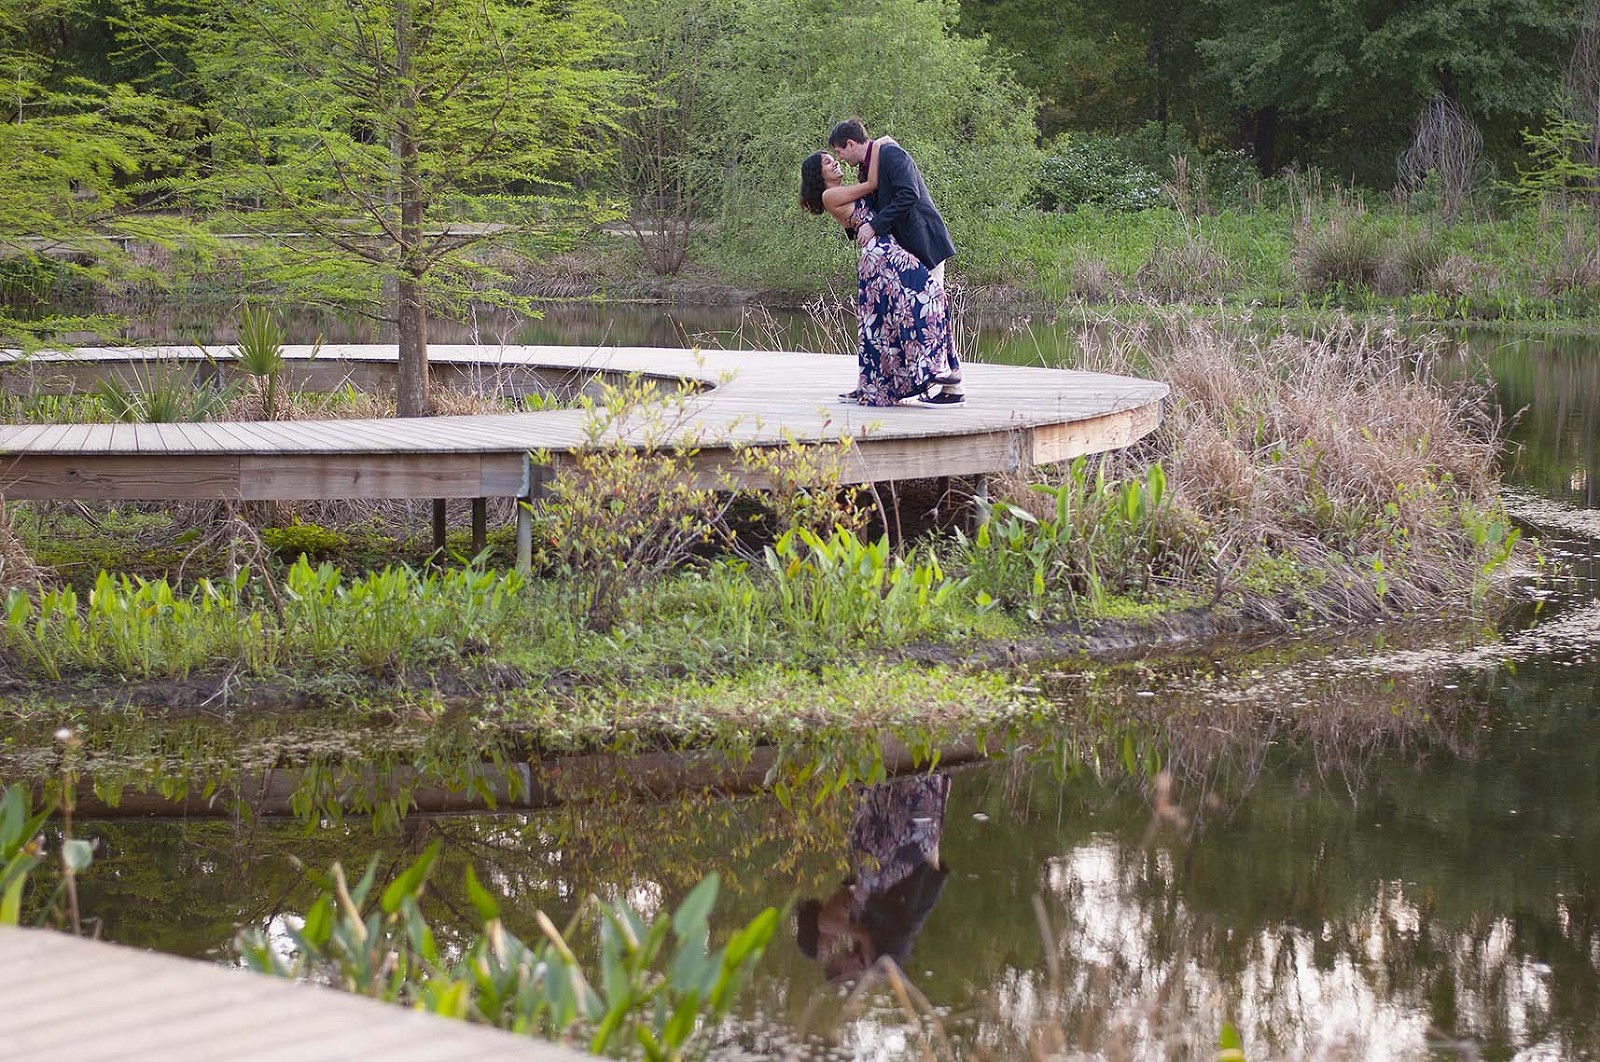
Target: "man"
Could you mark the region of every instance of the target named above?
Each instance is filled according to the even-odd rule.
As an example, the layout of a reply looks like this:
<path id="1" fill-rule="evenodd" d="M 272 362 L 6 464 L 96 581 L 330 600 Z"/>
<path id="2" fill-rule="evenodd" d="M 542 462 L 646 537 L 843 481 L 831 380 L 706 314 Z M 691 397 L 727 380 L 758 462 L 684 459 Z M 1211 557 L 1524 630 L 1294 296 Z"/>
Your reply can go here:
<path id="1" fill-rule="evenodd" d="M 829 145 L 842 162 L 856 166 L 859 180 L 867 180 L 874 150 L 878 152 L 878 188 L 866 198 L 875 215 L 875 224 L 861 225 L 857 238 L 864 247 L 878 234 L 892 236 L 930 270 L 940 299 L 945 298 L 944 263 L 956 253 L 946 225 L 926 187 L 916 163 L 904 149 L 893 143 L 878 145 L 868 137 L 861 119 L 853 118 L 837 123 L 830 132 Z M 933 404 L 958 404 L 964 401 L 958 360 L 952 344 L 950 355 L 951 375 L 939 379 L 940 392 L 922 399 Z M 948 320 L 948 306 L 943 307 Z"/>

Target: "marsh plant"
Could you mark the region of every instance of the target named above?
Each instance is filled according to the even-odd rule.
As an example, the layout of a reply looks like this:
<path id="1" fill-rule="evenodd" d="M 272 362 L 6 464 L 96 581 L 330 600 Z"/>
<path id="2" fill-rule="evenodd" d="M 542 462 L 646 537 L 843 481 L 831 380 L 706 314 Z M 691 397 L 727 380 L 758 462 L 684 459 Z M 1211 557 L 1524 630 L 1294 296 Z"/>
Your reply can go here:
<path id="1" fill-rule="evenodd" d="M 1008 498 L 982 504 L 979 525 L 971 537 L 957 531 L 958 551 L 968 585 L 979 608 L 1003 606 L 1020 611 L 1036 622 L 1047 621 L 1063 610 L 1075 619 L 1083 612 L 1099 613 L 1113 596 L 1149 596 L 1157 586 L 1180 587 L 1191 581 L 1203 558 L 1199 526 L 1172 506 L 1163 465 L 1158 461 L 1139 473 L 1115 479 L 1106 461 L 1077 458 L 1056 481 L 1013 483 Z"/>
<path id="2" fill-rule="evenodd" d="M 267 309 L 247 305 L 241 311 L 237 326 L 238 340 L 233 364 L 238 370 L 251 378 L 252 397 L 259 406 L 259 419 L 276 420 L 284 413 L 280 386 L 285 367 L 282 329 L 276 317 Z M 313 347 L 311 357 L 315 358 L 321 347 L 320 338 Z"/>
<path id="3" fill-rule="evenodd" d="M 44 833 L 45 824 L 60 808 L 55 800 L 47 800 L 35 806 L 26 784 L 17 783 L 0 790 L 0 927 L 19 925 L 22 921 L 23 901 L 35 871 L 45 864 L 48 854 Z M 59 848 L 60 870 L 52 891 L 37 904 L 41 924 L 56 920 L 69 925 L 76 931 L 80 928 L 76 902 L 75 878 L 92 864 L 94 847 L 91 842 L 71 836 L 69 817 Z M 70 810 L 70 793 L 66 807 Z"/>
<path id="4" fill-rule="evenodd" d="M 909 559 L 892 554 L 887 536 L 868 542 L 846 528 L 837 528 L 826 538 L 803 526 L 787 530 L 766 552 L 767 566 L 776 578 L 780 618 L 790 630 L 806 632 L 825 641 L 853 642 L 865 637 L 892 644 L 930 631 L 947 612 L 946 606 L 962 583 L 947 578 L 933 551 L 914 553 Z"/>
<path id="5" fill-rule="evenodd" d="M 134 423 L 185 423 L 217 419 L 237 396 L 239 388 L 221 383 L 213 376 L 198 380 L 193 369 L 174 362 L 161 362 L 142 369 L 134 367 L 131 381 L 112 375 L 102 378 L 95 391 L 100 407 L 110 420 Z"/>
<path id="6" fill-rule="evenodd" d="M 444 1016 L 496 1026 L 517 1033 L 578 1042 L 593 1053 L 668 1062 L 696 1056 L 707 1034 L 725 1017 L 779 924 L 779 911 L 769 907 L 729 936 L 723 947 L 712 950 L 710 921 L 720 883 L 715 873 L 702 880 L 675 909 L 647 920 L 625 902 L 607 905 L 591 897 L 563 932 L 541 911 L 534 916 L 543 939 L 528 944 L 508 931 L 498 901 L 468 867 L 465 891 L 482 929 L 468 940 L 443 944 L 422 910 L 439 850 L 438 841 L 380 890 L 375 856 L 360 880 L 350 885 L 340 864 L 316 878 L 320 891 L 301 924 L 286 929 L 293 949 L 287 957 L 259 928 L 240 934 L 235 949 L 250 968 L 285 978 L 319 978 L 344 990 Z M 593 924 L 598 970 L 587 974 L 570 939 L 584 921 Z"/>
<path id="7" fill-rule="evenodd" d="M 515 573 L 493 573 L 478 567 L 424 571 L 396 565 L 363 576 L 347 577 L 327 563 L 314 566 L 303 556 L 285 572 L 281 587 L 246 567 L 227 580 L 200 579 L 190 588 L 176 587 L 166 579 L 101 573 L 86 595 L 69 588 L 12 589 L 5 600 L 5 646 L 15 663 L 55 681 L 77 671 L 138 677 L 181 676 L 213 668 L 239 668 L 256 675 L 278 669 L 293 671 L 329 665 L 348 670 L 382 671 L 408 660 L 421 660 L 470 645 L 493 649 L 507 636 L 523 579 Z"/>
<path id="8" fill-rule="evenodd" d="M 1445 382 L 1438 372 L 1449 352 L 1440 337 L 1409 338 L 1392 325 L 1340 323 L 1307 336 L 1283 330 L 1265 333 L 1173 318 L 1110 333 L 1087 331 L 1080 337 L 1086 365 L 1144 373 L 1169 382 L 1174 392 L 1159 430 L 1116 460 L 1125 467 L 1161 460 L 1170 506 L 1203 528 L 1207 563 L 1192 574 L 1212 570 L 1218 594 L 1267 619 L 1299 614 L 1345 619 L 1423 608 L 1448 600 L 1479 601 L 1509 557 L 1519 537 L 1498 499 L 1500 428 L 1481 384 Z"/>

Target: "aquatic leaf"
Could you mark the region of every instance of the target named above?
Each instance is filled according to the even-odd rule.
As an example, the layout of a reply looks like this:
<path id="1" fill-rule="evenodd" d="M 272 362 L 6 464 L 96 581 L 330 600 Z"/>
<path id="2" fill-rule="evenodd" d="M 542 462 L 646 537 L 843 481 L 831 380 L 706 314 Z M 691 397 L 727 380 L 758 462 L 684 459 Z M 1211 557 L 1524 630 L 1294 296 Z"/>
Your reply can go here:
<path id="1" fill-rule="evenodd" d="M 442 842 L 435 840 L 422 855 L 397 877 L 383 892 L 380 905 L 385 914 L 394 914 L 404 898 L 419 896 L 434 862 L 440 850 Z"/>
<path id="2" fill-rule="evenodd" d="M 470 902 L 481 919 L 486 923 L 500 918 L 500 908 L 497 900 L 480 882 L 473 868 L 469 864 L 465 874 L 465 887 Z"/>
<path id="3" fill-rule="evenodd" d="M 720 877 L 714 870 L 698 883 L 680 905 L 672 918 L 673 929 L 682 940 L 698 939 L 706 935 L 709 916 L 720 887 Z"/>

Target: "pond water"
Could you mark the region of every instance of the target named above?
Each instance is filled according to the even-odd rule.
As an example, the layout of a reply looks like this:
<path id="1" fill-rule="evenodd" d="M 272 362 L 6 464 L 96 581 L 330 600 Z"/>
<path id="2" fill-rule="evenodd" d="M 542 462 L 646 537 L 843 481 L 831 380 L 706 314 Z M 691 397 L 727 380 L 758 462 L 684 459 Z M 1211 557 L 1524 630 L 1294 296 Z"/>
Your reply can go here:
<path id="1" fill-rule="evenodd" d="M 1249 1058 L 1600 1058 L 1600 586 L 1591 527 L 1600 444 L 1600 342 L 1595 338 L 1465 336 L 1496 382 L 1511 425 L 1507 467 L 1560 572 L 1496 634 L 1458 621 L 1376 627 L 1330 640 L 1259 639 L 1140 662 L 1038 667 L 1032 679 L 1076 721 L 997 737 L 1003 756 L 951 771 L 935 888 L 923 890 L 894 947 L 922 998 L 913 1018 L 881 987 L 852 995 L 796 943 L 794 922 L 774 944 L 716 1048 L 719 1057 L 942 1058 L 1214 1058 L 1223 1022 L 1238 1024 Z M 653 805 L 607 797 L 601 788 L 592 801 L 541 812 L 407 817 L 395 832 L 376 835 L 368 819 L 105 820 L 79 824 L 102 845 L 81 897 L 107 939 L 222 960 L 239 925 L 280 930 L 307 896 L 296 864 L 362 866 L 376 852 L 389 865 L 443 838 L 442 920 L 463 909 L 462 870 L 469 863 L 506 898 L 508 923 L 531 936 L 535 909 L 562 920 L 587 893 L 628 899 L 647 913 L 673 904 L 712 869 L 727 885 L 718 919 L 750 919 L 762 906 L 831 897 L 862 859 L 852 790 L 820 801 L 702 795 Z M 671 343 L 758 327 L 732 316 L 577 307 L 520 327 L 511 342 Z M 1050 361 L 1071 348 L 1069 326 L 1012 322 L 979 329 L 971 341 L 988 358 Z M 808 322 L 791 316 L 759 327 L 805 337 Z M 1155 784 L 1145 767 L 1158 759 L 1166 769 Z"/>

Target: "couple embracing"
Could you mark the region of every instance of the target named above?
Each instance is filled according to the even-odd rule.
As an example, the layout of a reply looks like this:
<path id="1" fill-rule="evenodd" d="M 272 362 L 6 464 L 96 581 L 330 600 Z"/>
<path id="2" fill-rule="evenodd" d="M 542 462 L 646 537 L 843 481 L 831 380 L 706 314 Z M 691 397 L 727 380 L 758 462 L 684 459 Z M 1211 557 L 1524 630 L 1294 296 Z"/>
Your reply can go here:
<path id="1" fill-rule="evenodd" d="M 958 405 L 965 402 L 944 284 L 944 262 L 954 255 L 954 245 L 913 159 L 891 138 L 869 139 L 859 118 L 836 124 L 829 136 L 830 151 L 814 153 L 801 164 L 800 203 L 809 213 L 833 215 L 860 244 L 858 268 L 858 386 L 840 399 L 872 406 L 889 406 L 913 399 L 927 405 Z M 847 186 L 842 183 L 841 162 L 857 167 L 857 182 Z"/>

